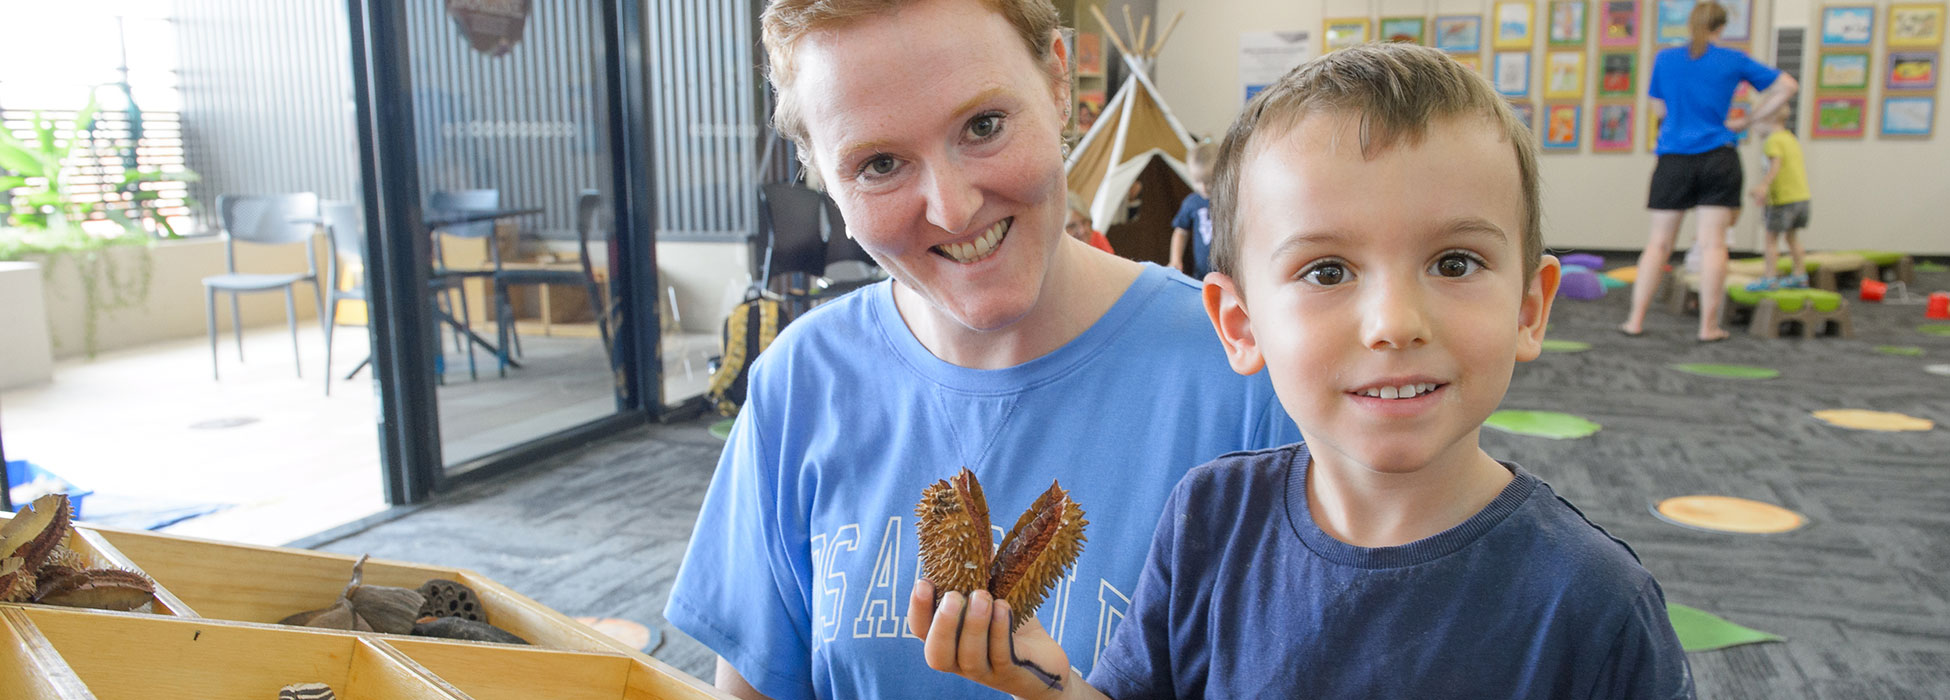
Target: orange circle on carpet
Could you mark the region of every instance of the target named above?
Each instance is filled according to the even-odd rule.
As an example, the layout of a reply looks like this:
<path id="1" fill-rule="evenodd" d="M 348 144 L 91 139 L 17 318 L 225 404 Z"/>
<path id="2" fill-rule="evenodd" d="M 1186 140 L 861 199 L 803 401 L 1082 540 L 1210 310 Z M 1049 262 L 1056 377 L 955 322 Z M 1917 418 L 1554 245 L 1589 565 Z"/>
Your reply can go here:
<path id="1" fill-rule="evenodd" d="M 1667 499 L 1657 504 L 1656 509 L 1661 516 L 1683 525 L 1718 531 L 1755 534 L 1787 532 L 1803 526 L 1808 521 L 1799 514 L 1776 505 L 1736 497 L 1705 495 L 1694 495 Z"/>
<path id="2" fill-rule="evenodd" d="M 1863 410 L 1859 409 L 1834 409 L 1814 412 L 1814 417 L 1839 427 L 1864 430 L 1892 432 L 1901 431 L 1928 431 L 1934 428 L 1934 423 L 1927 419 L 1918 418 L 1898 413 Z"/>
<path id="3" fill-rule="evenodd" d="M 635 649 L 642 650 L 650 643 L 650 631 L 646 626 L 630 620 L 615 618 L 575 617 L 575 620 Z"/>
<path id="4" fill-rule="evenodd" d="M 1630 284 L 1635 282 L 1637 277 L 1638 271 L 1636 266 L 1627 266 L 1605 271 L 1604 275 L 1613 279 Z"/>

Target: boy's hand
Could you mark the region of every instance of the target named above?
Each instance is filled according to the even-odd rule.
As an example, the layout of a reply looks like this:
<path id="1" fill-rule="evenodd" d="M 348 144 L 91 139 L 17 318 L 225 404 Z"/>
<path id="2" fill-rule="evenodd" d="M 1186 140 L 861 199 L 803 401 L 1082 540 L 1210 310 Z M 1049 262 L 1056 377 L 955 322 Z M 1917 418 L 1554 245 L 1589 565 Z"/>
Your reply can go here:
<path id="1" fill-rule="evenodd" d="M 1725 122 L 1725 126 L 1729 131 L 1738 132 L 1746 130 L 1750 125 L 1750 121 L 1748 117 L 1744 116 L 1735 116 L 1728 118 Z"/>
<path id="2" fill-rule="evenodd" d="M 1765 206 L 1766 202 L 1767 188 L 1762 186 L 1758 186 L 1751 189 L 1750 194 L 1751 197 L 1757 204 Z"/>
<path id="3" fill-rule="evenodd" d="M 1069 695 L 1087 688 L 1071 671 L 1065 652 L 1031 616 L 1012 637 L 1009 631 L 1011 616 L 1006 601 L 995 601 L 987 591 L 978 590 L 967 596 L 952 591 L 944 594 L 938 611 L 933 608 L 934 585 L 924 580 L 916 583 L 910 602 L 908 621 L 915 635 L 925 640 L 924 653 L 928 665 L 935 670 L 957 674 L 991 688 L 1022 698 L 1048 699 L 1089 696 L 1096 694 Z"/>

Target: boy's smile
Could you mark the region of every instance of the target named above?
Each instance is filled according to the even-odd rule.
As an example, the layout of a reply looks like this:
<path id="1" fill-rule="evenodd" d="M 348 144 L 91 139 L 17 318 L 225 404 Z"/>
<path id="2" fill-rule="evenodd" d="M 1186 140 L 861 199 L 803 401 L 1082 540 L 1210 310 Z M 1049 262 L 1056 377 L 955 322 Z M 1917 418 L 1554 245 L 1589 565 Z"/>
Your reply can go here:
<path id="1" fill-rule="evenodd" d="M 1494 122 L 1478 117 L 1437 118 L 1419 139 L 1404 138 L 1364 157 L 1358 116 L 1323 112 L 1255 138 L 1239 176 L 1239 279 L 1216 278 L 1219 324 L 1238 369 L 1264 362 L 1285 408 L 1300 427 L 1320 467 L 1343 473 L 1402 474 L 1494 463 L 1477 445 L 1477 431 L 1505 394 L 1515 362 L 1537 357 L 1557 276 L 1555 260 L 1547 256 L 1534 281 L 1526 284 L 1521 246 L 1525 215 L 1516 157 Z"/>

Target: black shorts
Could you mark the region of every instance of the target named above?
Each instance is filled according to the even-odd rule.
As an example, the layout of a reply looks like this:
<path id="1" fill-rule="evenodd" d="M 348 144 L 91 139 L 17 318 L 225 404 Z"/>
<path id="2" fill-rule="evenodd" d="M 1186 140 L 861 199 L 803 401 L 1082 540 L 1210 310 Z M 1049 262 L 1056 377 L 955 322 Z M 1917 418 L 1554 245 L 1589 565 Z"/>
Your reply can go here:
<path id="1" fill-rule="evenodd" d="M 1716 206 L 1740 209 L 1744 175 L 1737 152 L 1732 146 L 1724 146 L 1714 150 L 1697 154 L 1665 154 L 1658 157 L 1651 183 L 1648 208 L 1655 210 L 1687 210 L 1699 206 Z"/>

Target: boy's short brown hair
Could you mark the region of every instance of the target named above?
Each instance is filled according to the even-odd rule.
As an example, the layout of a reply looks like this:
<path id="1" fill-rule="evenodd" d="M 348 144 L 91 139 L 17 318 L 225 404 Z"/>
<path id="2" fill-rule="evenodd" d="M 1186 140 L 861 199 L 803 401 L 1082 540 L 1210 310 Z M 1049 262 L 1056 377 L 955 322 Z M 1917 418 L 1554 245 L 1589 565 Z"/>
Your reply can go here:
<path id="1" fill-rule="evenodd" d="M 1331 112 L 1359 116 L 1361 153 L 1369 159 L 1402 140 L 1417 143 L 1436 119 L 1479 115 L 1495 122 L 1513 147 L 1519 171 L 1524 205 L 1521 244 L 1526 285 L 1539 266 L 1543 253 L 1537 151 L 1534 135 L 1484 78 L 1434 48 L 1387 42 L 1342 49 L 1300 65 L 1257 95 L 1231 126 L 1221 146 L 1212 184 L 1214 232 L 1211 254 L 1213 269 L 1238 280 L 1240 177 L 1256 136 L 1282 133 L 1313 113 Z"/>

